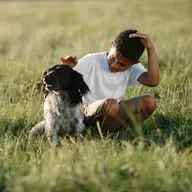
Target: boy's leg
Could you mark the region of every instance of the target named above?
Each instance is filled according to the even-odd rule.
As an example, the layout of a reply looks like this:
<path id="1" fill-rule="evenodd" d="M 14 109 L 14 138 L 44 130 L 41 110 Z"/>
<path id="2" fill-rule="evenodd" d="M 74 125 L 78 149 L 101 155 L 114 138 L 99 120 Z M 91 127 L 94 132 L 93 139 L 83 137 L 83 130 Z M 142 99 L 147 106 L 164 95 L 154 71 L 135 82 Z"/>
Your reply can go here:
<path id="1" fill-rule="evenodd" d="M 85 117 L 84 122 L 86 126 L 90 128 L 91 127 L 94 132 L 96 129 L 96 121 L 101 120 L 102 118 L 102 112 L 103 108 L 106 108 L 104 107 L 103 107 L 107 100 L 107 97 L 106 99 L 100 100 L 97 101 L 90 104 L 85 104 L 84 107 L 84 113 Z"/>
<path id="2" fill-rule="evenodd" d="M 155 110 L 157 106 L 155 97 L 149 94 L 145 94 L 143 95 L 142 95 L 125 100 L 121 101 L 119 105 L 119 111 L 114 121 L 115 121 L 117 125 L 116 129 L 113 130 L 113 129 L 110 122 L 113 122 L 113 120 L 105 123 L 107 129 L 109 129 L 107 127 L 109 127 L 113 133 L 114 130 L 115 132 L 124 129 L 126 129 L 129 125 L 136 126 L 136 127 L 141 125 L 143 121 L 150 117 Z M 110 125 L 106 125 L 106 124 L 108 124 Z"/>
<path id="3" fill-rule="evenodd" d="M 110 133 L 119 131 L 123 129 L 127 128 L 128 125 L 132 124 L 136 126 L 140 125 L 140 124 L 152 114 L 156 108 L 156 100 L 152 95 L 147 94 L 143 95 L 124 100 L 119 103 L 115 100 L 110 98 L 99 101 L 93 103 L 88 105 L 88 111 L 92 112 L 87 114 L 90 114 L 92 121 L 93 125 L 97 121 L 99 121 L 103 132 L 105 133 L 108 132 Z M 87 117 L 86 113 L 85 114 Z"/>

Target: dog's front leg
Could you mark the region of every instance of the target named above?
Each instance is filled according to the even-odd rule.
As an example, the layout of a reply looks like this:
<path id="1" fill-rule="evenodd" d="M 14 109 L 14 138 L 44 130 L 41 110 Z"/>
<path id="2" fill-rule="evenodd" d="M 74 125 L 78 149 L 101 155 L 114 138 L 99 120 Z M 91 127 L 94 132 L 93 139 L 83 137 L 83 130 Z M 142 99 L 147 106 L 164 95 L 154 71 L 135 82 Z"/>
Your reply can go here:
<path id="1" fill-rule="evenodd" d="M 60 143 L 58 139 L 58 127 L 56 127 L 55 119 L 51 116 L 53 115 L 50 115 L 49 118 L 46 118 L 45 125 L 45 130 L 48 140 L 49 141 L 52 148 L 55 148 L 60 145 Z"/>
<path id="2" fill-rule="evenodd" d="M 80 135 L 81 137 L 85 135 L 86 134 L 86 130 L 84 122 L 84 111 L 83 104 L 82 106 L 81 104 L 77 106 L 75 110 L 75 116 L 77 121 L 75 122 L 77 122 L 75 126 L 76 126 L 76 131 L 77 135 Z"/>
<path id="3" fill-rule="evenodd" d="M 82 141 L 84 136 L 85 136 L 86 132 L 84 121 L 84 117 L 83 116 L 79 116 L 79 117 L 74 119 L 72 123 L 73 131 L 72 135 L 73 135 L 77 138 L 81 140 L 79 141 Z"/>

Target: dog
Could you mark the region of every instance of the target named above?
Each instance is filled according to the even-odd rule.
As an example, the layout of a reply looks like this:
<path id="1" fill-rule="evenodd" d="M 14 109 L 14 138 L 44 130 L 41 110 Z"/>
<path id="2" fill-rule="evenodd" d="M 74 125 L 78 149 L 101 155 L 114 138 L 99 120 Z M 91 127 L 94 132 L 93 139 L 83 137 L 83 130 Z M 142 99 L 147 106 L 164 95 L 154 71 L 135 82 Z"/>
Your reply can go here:
<path id="1" fill-rule="evenodd" d="M 45 101 L 44 104 L 44 120 L 32 128 L 29 136 L 30 140 L 35 136 L 45 133 L 52 147 L 54 148 L 60 145 L 59 136 L 63 137 L 68 136 L 73 136 L 77 137 L 85 135 L 84 114 L 84 110 L 82 102 L 82 97 L 90 91 L 86 83 L 84 82 L 83 75 L 74 70 L 67 65 L 61 64 L 55 64 L 43 73 L 43 88 Z"/>

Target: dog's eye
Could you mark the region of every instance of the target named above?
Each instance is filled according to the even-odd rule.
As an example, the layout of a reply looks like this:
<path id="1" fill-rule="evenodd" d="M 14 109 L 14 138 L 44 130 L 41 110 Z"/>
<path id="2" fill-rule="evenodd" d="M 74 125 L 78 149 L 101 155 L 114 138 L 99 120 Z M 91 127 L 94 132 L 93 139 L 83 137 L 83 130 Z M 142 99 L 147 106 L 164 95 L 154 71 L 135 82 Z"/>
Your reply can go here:
<path id="1" fill-rule="evenodd" d="M 53 69 L 57 71 L 61 69 L 61 66 L 57 66 Z"/>
<path id="2" fill-rule="evenodd" d="M 63 71 L 59 69 L 55 72 L 58 73 L 62 73 Z"/>
<path id="3" fill-rule="evenodd" d="M 62 69 L 64 68 L 59 67 L 55 70 L 59 73 L 63 73 L 65 70 Z"/>

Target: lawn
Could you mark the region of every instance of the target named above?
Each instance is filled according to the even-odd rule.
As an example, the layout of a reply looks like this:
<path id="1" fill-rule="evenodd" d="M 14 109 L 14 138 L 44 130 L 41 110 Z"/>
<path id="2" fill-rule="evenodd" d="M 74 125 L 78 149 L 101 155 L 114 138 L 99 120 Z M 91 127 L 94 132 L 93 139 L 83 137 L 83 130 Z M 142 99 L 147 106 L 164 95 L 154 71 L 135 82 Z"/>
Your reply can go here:
<path id="1" fill-rule="evenodd" d="M 192 61 L 191 57 L 192 43 L 192 2 L 188 0 L 144 0 L 92 1 L 36 1 L 32 2 L 22 1 L 0 1 L 0 191 L 5 192 L 9 191 L 18 192 L 38 192 L 42 191 L 51 192 L 71 191 L 110 192 L 141 192 L 192 191 L 192 82 Z M 79 58 L 89 53 L 108 51 L 111 42 L 120 31 L 128 28 L 137 29 L 150 37 L 156 48 L 159 62 L 161 82 L 156 88 L 145 87 L 139 88 L 132 87 L 128 88 L 124 98 L 127 98 L 148 92 L 156 96 L 158 103 L 158 107 L 154 114 L 137 129 L 129 129 L 125 132 L 117 134 L 114 138 L 103 138 L 98 135 L 87 134 L 84 143 L 73 144 L 65 139 L 62 143 L 62 147 L 56 150 L 51 150 L 47 142 L 41 139 L 28 145 L 28 135 L 32 126 L 43 119 L 43 94 L 41 88 L 41 76 L 44 70 L 53 64 L 60 63 L 59 56 L 75 55 Z M 147 67 L 147 52 L 141 58 L 142 63 Z"/>

